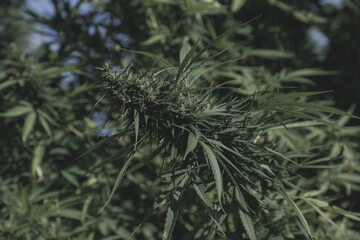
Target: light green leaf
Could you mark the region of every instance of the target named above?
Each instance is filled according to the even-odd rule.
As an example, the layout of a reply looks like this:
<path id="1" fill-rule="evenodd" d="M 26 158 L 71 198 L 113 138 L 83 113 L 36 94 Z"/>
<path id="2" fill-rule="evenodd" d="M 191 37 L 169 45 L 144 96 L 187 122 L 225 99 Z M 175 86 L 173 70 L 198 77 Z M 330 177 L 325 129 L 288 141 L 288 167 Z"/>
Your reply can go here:
<path id="1" fill-rule="evenodd" d="M 306 68 L 308 69 L 303 69 L 297 70 L 290 72 L 286 75 L 286 78 L 295 78 L 313 76 L 331 75 L 333 75 L 339 73 L 335 71 L 327 71 L 316 68 Z"/>
<path id="2" fill-rule="evenodd" d="M 231 6 L 231 12 L 235 13 L 241 9 L 242 7 L 246 2 L 246 0 L 233 0 Z"/>
<path id="3" fill-rule="evenodd" d="M 31 107 L 27 106 L 23 106 L 19 105 L 21 106 L 17 106 L 10 109 L 6 112 L 4 113 L 0 113 L 0 116 L 3 117 L 16 117 L 21 116 L 31 111 L 32 109 Z"/>
<path id="4" fill-rule="evenodd" d="M 274 59 L 284 58 L 288 59 L 293 57 L 293 54 L 288 53 L 277 50 L 269 49 L 253 49 L 245 53 L 249 56 L 254 56 L 263 58 Z"/>
<path id="5" fill-rule="evenodd" d="M 256 236 L 253 224 L 251 219 L 249 215 L 245 213 L 240 209 L 239 208 L 239 212 L 241 220 L 241 221 L 248 235 L 251 240 L 256 240 Z"/>
<path id="6" fill-rule="evenodd" d="M 187 55 L 191 50 L 191 47 L 189 43 L 185 43 L 182 47 L 180 51 L 179 57 L 180 63 L 181 65 L 183 61 Z"/>
<path id="7" fill-rule="evenodd" d="M 23 142 L 26 142 L 27 138 L 32 131 L 35 125 L 37 114 L 36 116 L 36 112 L 31 112 L 26 116 L 22 132 L 22 138 Z"/>
<path id="8" fill-rule="evenodd" d="M 212 169 L 215 181 L 217 191 L 218 195 L 219 203 L 220 205 L 222 201 L 221 202 L 223 191 L 223 181 L 222 176 L 219 165 L 217 161 L 216 157 L 212 150 L 204 143 L 201 140 L 200 143 L 201 144 L 205 154 L 210 164 L 211 169 Z"/>
<path id="9" fill-rule="evenodd" d="M 142 46 L 148 46 L 160 41 L 160 40 L 164 39 L 162 40 L 166 40 L 166 34 L 156 34 L 158 35 L 154 35 L 149 38 L 141 43 Z"/>
<path id="10" fill-rule="evenodd" d="M 198 138 L 195 134 L 191 133 L 190 132 L 187 143 L 187 147 L 184 157 L 185 160 L 187 156 L 187 155 L 195 149 L 198 143 Z"/>

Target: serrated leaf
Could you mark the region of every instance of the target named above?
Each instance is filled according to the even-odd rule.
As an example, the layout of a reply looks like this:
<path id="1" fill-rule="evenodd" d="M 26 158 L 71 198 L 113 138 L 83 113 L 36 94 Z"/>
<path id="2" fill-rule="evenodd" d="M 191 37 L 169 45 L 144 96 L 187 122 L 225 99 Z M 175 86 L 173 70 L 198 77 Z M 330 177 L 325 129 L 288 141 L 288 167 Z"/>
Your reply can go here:
<path id="1" fill-rule="evenodd" d="M 185 151 L 184 159 L 186 159 L 187 155 L 194 150 L 197 146 L 198 142 L 198 138 L 195 134 L 191 133 L 190 133 L 188 137 L 186 152 Z"/>
<path id="2" fill-rule="evenodd" d="M 27 106 L 17 106 L 10 109 L 4 113 L 0 113 L 0 116 L 3 117 L 16 117 L 21 116 L 31 111 L 32 109 L 31 107 Z"/>
<path id="3" fill-rule="evenodd" d="M 179 204 L 181 198 L 186 188 L 189 178 L 190 177 L 186 176 L 184 178 L 179 184 L 176 188 L 174 193 L 170 195 L 170 200 L 169 198 L 170 204 L 167 211 L 162 239 L 165 240 L 171 239 L 172 233 L 174 229 L 178 214 L 180 205 Z M 173 183 L 170 184 L 173 185 Z"/>
<path id="4" fill-rule="evenodd" d="M 23 142 L 26 142 L 27 138 L 32 131 L 35 125 L 36 119 L 37 116 L 35 112 L 31 112 L 26 116 L 22 132 L 22 138 Z"/>
<path id="5" fill-rule="evenodd" d="M 214 207 L 209 196 L 205 193 L 205 187 L 203 184 L 199 183 L 194 183 L 193 186 L 197 194 L 202 201 L 201 203 L 203 204 L 206 210 L 206 211 L 212 220 L 216 225 L 218 230 L 220 230 L 223 234 L 225 237 L 225 234 L 222 229 L 220 221 L 218 221 L 217 213 L 214 209 Z"/>
<path id="6" fill-rule="evenodd" d="M 239 213 L 241 220 L 242 223 L 246 231 L 246 232 L 251 240 L 255 240 L 257 239 L 256 236 L 253 224 L 250 216 L 242 211 L 243 210 L 239 209 Z"/>
<path id="7" fill-rule="evenodd" d="M 203 184 L 199 183 L 193 183 L 193 186 L 195 191 L 201 200 L 203 201 L 204 205 L 208 206 L 209 208 L 213 208 L 213 205 L 210 198 L 205 192 L 205 186 Z"/>
<path id="8" fill-rule="evenodd" d="M 46 148 L 44 141 L 42 141 L 38 143 L 38 144 L 34 149 L 33 153 L 33 157 L 31 167 L 31 172 L 33 177 L 35 176 L 37 167 L 38 167 L 42 164 L 41 163 L 43 160 Z"/>
<path id="9" fill-rule="evenodd" d="M 134 153 L 132 153 L 129 157 L 125 163 L 122 167 L 118 175 L 114 185 L 111 193 L 107 201 L 104 205 L 98 212 L 97 214 L 99 214 L 109 203 L 114 195 L 122 180 L 126 172 L 126 171 L 130 165 L 134 157 Z"/>
<path id="10" fill-rule="evenodd" d="M 205 154 L 204 154 L 207 158 L 210 164 L 210 166 L 212 170 L 215 181 L 215 183 L 218 195 L 219 203 L 220 205 L 222 201 L 221 202 L 223 191 L 223 181 L 222 176 L 219 165 L 217 161 L 216 157 L 212 150 L 204 143 L 201 140 L 200 143 L 201 144 Z"/>

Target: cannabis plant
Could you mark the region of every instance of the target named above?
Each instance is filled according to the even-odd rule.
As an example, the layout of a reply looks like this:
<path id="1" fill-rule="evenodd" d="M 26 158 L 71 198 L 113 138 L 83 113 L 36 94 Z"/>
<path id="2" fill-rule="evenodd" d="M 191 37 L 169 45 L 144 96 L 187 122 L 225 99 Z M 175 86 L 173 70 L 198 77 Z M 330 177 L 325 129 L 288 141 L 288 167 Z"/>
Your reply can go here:
<path id="1" fill-rule="evenodd" d="M 152 68 L 142 72 L 131 66 L 124 69 L 116 70 L 106 64 L 101 68 L 104 88 L 104 96 L 110 106 L 107 116 L 109 121 L 118 125 L 119 132 L 113 136 L 120 138 L 125 135 L 132 136 L 132 144 L 127 150 L 127 157 L 124 161 L 108 200 L 100 211 L 110 202 L 127 171 L 132 172 L 149 164 L 160 154 L 162 161 L 156 170 L 163 183 L 163 190 L 156 200 L 151 211 L 144 221 L 156 211 L 166 211 L 163 239 L 171 239 L 178 218 L 187 219 L 191 226 L 188 239 L 205 239 L 213 237 L 227 239 L 268 239 L 285 236 L 300 239 L 314 239 L 312 231 L 317 227 L 309 226 L 306 215 L 310 216 L 316 212 L 324 217 L 327 221 L 336 226 L 334 222 L 339 214 L 360 221 L 359 215 L 328 204 L 319 198 L 312 198 L 311 191 L 320 191 L 306 182 L 306 178 L 312 175 L 305 170 L 310 162 L 314 163 L 323 150 L 317 148 L 316 154 L 303 152 L 295 154 L 289 150 L 281 151 L 281 141 L 274 140 L 274 130 L 281 128 L 286 129 L 297 124 L 306 127 L 330 123 L 329 119 L 325 119 L 322 113 L 329 113 L 352 117 L 356 117 L 340 110 L 304 101 L 312 96 L 324 92 L 303 92 L 281 93 L 282 89 L 271 89 L 255 92 L 246 96 L 239 95 L 235 88 L 225 82 L 216 86 L 203 84 L 200 80 L 202 75 L 217 66 L 212 66 L 199 73 L 199 67 L 218 56 L 221 52 L 205 58 L 201 58 L 203 53 L 234 28 L 215 39 L 206 47 L 198 51 L 196 43 L 192 48 L 188 43 L 184 45 L 180 52 L 180 63 L 178 67 L 173 66 L 165 60 L 149 53 L 136 52 L 153 58 L 163 65 L 163 69 Z M 142 148 L 151 146 L 151 150 L 147 161 L 141 161 L 135 164 L 136 155 Z M 204 210 L 209 217 L 191 218 L 202 213 L 191 212 L 194 205 Z M 320 210 L 324 209 L 336 215 L 329 217 Z M 186 204 L 180 205 L 182 199 L 186 199 Z M 304 206 L 304 202 L 312 207 Z M 198 204 L 191 199 L 197 199 Z"/>

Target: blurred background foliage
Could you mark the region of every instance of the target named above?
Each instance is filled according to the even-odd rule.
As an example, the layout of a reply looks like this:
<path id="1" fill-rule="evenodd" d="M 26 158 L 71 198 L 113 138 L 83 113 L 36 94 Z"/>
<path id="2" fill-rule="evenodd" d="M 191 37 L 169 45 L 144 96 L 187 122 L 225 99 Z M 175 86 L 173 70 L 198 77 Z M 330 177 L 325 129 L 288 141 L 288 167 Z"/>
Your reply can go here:
<path id="1" fill-rule="evenodd" d="M 93 67 L 101 67 L 105 62 L 123 69 L 131 62 L 136 69 L 144 70 L 153 65 L 155 60 L 122 49 L 145 51 L 164 57 L 171 63 L 178 63 L 180 49 L 185 43 L 198 44 L 200 49 L 229 28 L 261 16 L 215 44 L 213 48 L 204 53 L 205 58 L 231 46 L 223 54 L 203 64 L 197 73 L 204 86 L 228 83 L 243 97 L 258 91 L 286 87 L 283 91 L 335 90 L 315 98 L 322 105 L 334 106 L 359 116 L 360 90 L 360 0 L 331 1 L 321 0 L 288 1 L 272 0 L 247 1 L 243 0 L 206 1 L 138 0 L 58 0 L 40 1 L 6 0 L 0 2 L 0 128 L 1 163 L 0 174 L 0 238 L 6 239 L 126 239 L 148 213 L 161 191 L 162 183 L 170 180 L 158 178 L 162 162 L 161 154 L 143 168 L 128 172 L 111 203 L 97 216 L 98 211 L 108 199 L 127 150 L 133 141 L 133 135 L 114 139 L 108 137 L 121 129 L 112 121 L 103 126 L 111 103 L 101 100 L 100 73 Z M 322 119 L 343 126 L 302 124 L 270 129 L 255 136 L 261 136 L 257 140 L 271 143 L 275 149 L 292 157 L 304 159 L 304 154 L 315 154 L 298 173 L 305 176 L 291 192 L 307 219 L 314 235 L 319 239 L 359 239 L 359 215 L 351 212 L 359 211 L 360 173 L 359 156 L 360 133 L 359 122 L 348 117 L 334 117 L 321 114 Z M 208 219 L 199 202 L 193 200 L 193 196 L 185 193 L 173 239 L 193 239 L 198 226 L 204 224 Z M 293 231 L 290 219 L 295 218 L 278 209 L 278 215 L 268 219 L 269 223 L 253 219 L 258 239 L 301 239 Z M 159 208 L 134 235 L 134 239 L 161 239 L 166 210 Z M 235 225 L 230 221 L 225 224 L 230 239 L 248 239 L 242 225 Z M 149 149 L 145 148 L 134 157 L 140 162 L 147 162 Z M 204 73 L 203 69 L 237 58 L 242 58 Z M 299 188 L 313 186 L 313 191 L 301 194 Z M 324 202 L 347 210 L 331 210 Z M 269 199 L 280 202 L 279 195 L 270 195 Z"/>

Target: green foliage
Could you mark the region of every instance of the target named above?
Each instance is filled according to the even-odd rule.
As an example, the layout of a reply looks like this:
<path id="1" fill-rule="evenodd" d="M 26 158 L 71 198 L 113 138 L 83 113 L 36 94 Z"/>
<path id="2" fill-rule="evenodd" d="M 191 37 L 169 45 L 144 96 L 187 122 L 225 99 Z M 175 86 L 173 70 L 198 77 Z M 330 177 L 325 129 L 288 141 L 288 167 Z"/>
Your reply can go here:
<path id="1" fill-rule="evenodd" d="M 357 6 L 348 0 L 340 9 L 314 1 L 287 3 L 280 1 L 198 1 L 194 0 L 180 1 L 93 1 L 83 0 L 76 2 L 53 0 L 55 14 L 43 15 L 25 7 L 22 1 L 6 1 L 0 4 L 0 18 L 5 27 L 0 27 L 0 129 L 1 162 L 0 175 L 0 238 L 11 239 L 285 239 L 359 239 L 360 153 L 360 127 L 348 123 L 355 117 L 355 105 L 345 112 L 332 107 L 339 102 L 323 100 L 337 93 L 314 89 L 319 79 L 341 78 L 345 75 L 357 78 L 354 69 L 356 60 L 346 66 L 346 59 L 357 51 L 356 34 L 348 30 L 356 26 Z M 332 41 L 328 50 L 315 54 L 305 32 L 314 26 L 326 32 Z M 39 31 L 39 23 L 51 30 L 51 39 L 34 51 L 29 50 L 28 31 Z M 107 121 L 98 123 L 95 115 L 106 114 Z M 69 77 L 73 80 L 63 87 Z M 345 60 L 335 64 L 334 59 Z"/>

